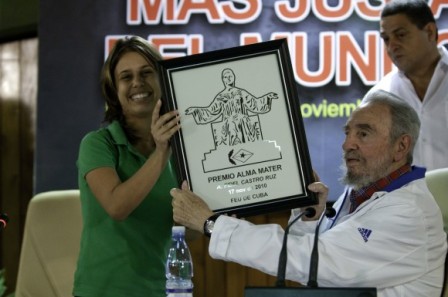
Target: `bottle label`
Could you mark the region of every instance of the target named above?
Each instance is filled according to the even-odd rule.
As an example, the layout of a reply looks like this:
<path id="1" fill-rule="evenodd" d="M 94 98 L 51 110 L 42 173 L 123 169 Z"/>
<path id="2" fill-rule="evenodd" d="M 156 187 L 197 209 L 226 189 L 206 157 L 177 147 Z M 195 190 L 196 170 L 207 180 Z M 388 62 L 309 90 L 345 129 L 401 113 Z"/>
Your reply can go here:
<path id="1" fill-rule="evenodd" d="M 193 294 L 191 293 L 167 293 L 167 297 L 193 297 Z"/>

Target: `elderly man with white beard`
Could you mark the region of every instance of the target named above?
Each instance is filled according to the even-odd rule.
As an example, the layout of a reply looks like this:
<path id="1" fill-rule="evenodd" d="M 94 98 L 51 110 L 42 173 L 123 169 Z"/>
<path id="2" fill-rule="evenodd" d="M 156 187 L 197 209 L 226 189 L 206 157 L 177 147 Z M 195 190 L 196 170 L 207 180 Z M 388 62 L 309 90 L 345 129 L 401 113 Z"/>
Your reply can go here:
<path id="1" fill-rule="evenodd" d="M 319 272 L 318 281 L 321 286 L 342 287 L 377 287 L 379 297 L 416 297 L 439 296 L 442 288 L 447 241 L 443 226 L 441 212 L 425 182 L 425 168 L 411 166 L 413 149 L 418 137 L 420 122 L 417 114 L 408 104 L 383 91 L 375 91 L 353 112 L 344 126 L 345 140 L 342 146 L 345 172 L 341 181 L 347 185 L 346 189 L 333 206 L 337 215 L 332 218 L 323 218 L 319 238 Z M 204 201 L 188 189 L 188 184 L 184 183 L 181 189 L 171 189 L 174 221 L 210 236 L 209 253 L 212 258 L 234 262 L 257 269 L 275 276 L 284 232 L 281 226 L 273 224 L 255 225 L 247 221 L 232 217 L 213 213 Z M 286 272 L 286 279 L 304 283 L 308 280 L 310 257 L 313 246 L 316 221 L 324 211 L 329 190 L 323 182 L 317 181 L 307 187 L 318 194 L 317 215 L 310 221 L 302 219 L 291 226 L 287 246 L 288 260 Z M 290 221 L 301 212 L 293 209 Z"/>

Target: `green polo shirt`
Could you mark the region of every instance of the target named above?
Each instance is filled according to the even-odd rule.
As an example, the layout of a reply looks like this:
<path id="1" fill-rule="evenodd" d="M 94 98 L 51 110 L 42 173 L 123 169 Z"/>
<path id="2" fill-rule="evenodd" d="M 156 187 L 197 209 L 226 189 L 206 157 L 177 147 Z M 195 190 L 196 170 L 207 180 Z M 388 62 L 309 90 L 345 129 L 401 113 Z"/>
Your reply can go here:
<path id="1" fill-rule="evenodd" d="M 75 274 L 75 280 L 73 294 L 77 296 L 88 297 L 134 297 L 165 297 L 165 261 L 168 248 L 171 240 L 172 212 L 170 189 L 177 186 L 174 170 L 169 162 L 150 193 L 136 209 L 123 221 L 115 221 L 106 213 L 92 193 L 86 182 L 85 177 L 88 172 L 94 169 L 102 167 L 111 167 L 115 168 L 121 180 L 126 181 L 146 162 L 147 158 L 140 154 L 128 141 L 121 126 L 118 122 L 114 122 L 107 127 L 88 133 L 81 141 L 77 163 L 78 169 L 78 180 L 81 196 L 83 220 L 83 228 L 77 270 Z"/>

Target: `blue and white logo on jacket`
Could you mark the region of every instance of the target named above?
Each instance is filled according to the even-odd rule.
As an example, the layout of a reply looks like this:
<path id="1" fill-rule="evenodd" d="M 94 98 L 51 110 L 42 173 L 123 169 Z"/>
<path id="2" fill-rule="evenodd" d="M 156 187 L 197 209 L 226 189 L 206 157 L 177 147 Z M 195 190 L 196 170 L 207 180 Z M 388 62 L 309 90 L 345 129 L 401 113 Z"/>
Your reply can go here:
<path id="1" fill-rule="evenodd" d="M 358 230 L 362 237 L 365 242 L 367 242 L 372 232 L 372 230 L 364 228 L 358 228 Z"/>

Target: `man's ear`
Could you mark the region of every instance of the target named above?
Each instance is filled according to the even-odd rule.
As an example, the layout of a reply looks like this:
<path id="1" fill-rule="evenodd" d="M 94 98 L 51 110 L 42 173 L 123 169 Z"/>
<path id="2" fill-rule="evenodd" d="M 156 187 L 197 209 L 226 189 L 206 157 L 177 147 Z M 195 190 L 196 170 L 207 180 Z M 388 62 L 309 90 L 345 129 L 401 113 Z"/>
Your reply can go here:
<path id="1" fill-rule="evenodd" d="M 398 162 L 402 160 L 407 158 L 408 155 L 411 148 L 411 143 L 412 141 L 410 136 L 406 134 L 400 136 L 396 142 L 395 145 L 394 161 Z"/>
<path id="2" fill-rule="evenodd" d="M 427 34 L 429 40 L 432 41 L 437 41 L 437 26 L 435 23 L 429 22 L 429 23 L 425 25 L 423 29 Z"/>

